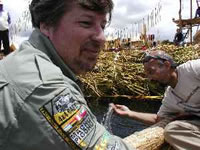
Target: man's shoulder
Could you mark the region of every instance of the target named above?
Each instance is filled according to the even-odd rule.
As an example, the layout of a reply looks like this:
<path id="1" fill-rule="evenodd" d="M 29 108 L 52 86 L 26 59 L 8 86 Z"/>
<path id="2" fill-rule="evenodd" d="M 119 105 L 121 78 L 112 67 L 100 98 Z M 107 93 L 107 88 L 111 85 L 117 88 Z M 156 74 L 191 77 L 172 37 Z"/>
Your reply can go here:
<path id="1" fill-rule="evenodd" d="M 190 60 L 184 63 L 177 67 L 178 70 L 182 70 L 181 69 L 185 71 L 189 70 L 189 72 L 194 69 L 196 68 L 200 68 L 200 64 L 199 66 L 200 62 L 200 59 L 196 59 L 194 60 Z"/>
<path id="2" fill-rule="evenodd" d="M 51 62 L 51 60 L 49 60 L 49 59 L 45 57 L 40 55 L 36 55 L 35 57 L 36 63 L 38 66 L 38 71 L 40 74 L 41 78 L 43 81 L 43 82 L 47 81 L 62 80 L 63 80 L 63 74 L 61 70 L 61 69 Z"/>
<path id="3" fill-rule="evenodd" d="M 53 64 L 53 63 L 47 55 L 34 48 L 27 46 L 27 43 L 22 45 L 20 48 L 9 55 L 3 61 L 3 62 L 7 67 L 5 68 L 7 73 L 17 87 L 21 88 L 25 88 L 23 90 L 33 89 L 38 86 L 45 83 L 62 82 L 63 82 L 63 76 L 62 72 L 59 67 Z"/>
<path id="4" fill-rule="evenodd" d="M 185 65 L 186 70 L 187 68 L 188 73 L 194 75 L 194 76 L 198 76 L 199 79 L 200 73 L 200 64 L 199 66 L 200 62 L 200 59 L 195 59 L 197 60 L 192 60 L 188 61 Z"/>

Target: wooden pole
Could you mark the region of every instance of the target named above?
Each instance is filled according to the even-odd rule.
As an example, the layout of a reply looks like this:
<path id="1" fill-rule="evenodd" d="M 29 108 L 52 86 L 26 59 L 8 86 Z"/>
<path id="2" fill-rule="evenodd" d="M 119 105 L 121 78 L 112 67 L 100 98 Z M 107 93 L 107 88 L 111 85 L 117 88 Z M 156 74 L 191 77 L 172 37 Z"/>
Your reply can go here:
<path id="1" fill-rule="evenodd" d="M 179 21 L 180 29 L 182 32 L 182 18 L 181 14 L 182 10 L 181 6 L 182 4 L 182 0 L 179 0 L 180 7 L 179 5 L 180 9 L 179 10 Z"/>
<path id="2" fill-rule="evenodd" d="M 190 19 L 192 19 L 192 0 L 190 0 Z M 192 45 L 192 23 L 190 26 L 190 42 Z"/>

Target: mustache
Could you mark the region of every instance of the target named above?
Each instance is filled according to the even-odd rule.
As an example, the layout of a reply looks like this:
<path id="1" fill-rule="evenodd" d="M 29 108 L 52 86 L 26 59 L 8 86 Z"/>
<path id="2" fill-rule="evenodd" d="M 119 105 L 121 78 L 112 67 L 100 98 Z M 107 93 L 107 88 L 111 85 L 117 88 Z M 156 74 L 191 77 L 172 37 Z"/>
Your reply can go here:
<path id="1" fill-rule="evenodd" d="M 161 87 L 167 87 L 169 85 L 167 83 L 163 83 L 159 81 L 155 80 L 151 80 L 150 83 L 154 84 Z"/>
<path id="2" fill-rule="evenodd" d="M 93 49 L 98 49 L 102 48 L 104 44 L 102 44 L 96 41 L 91 41 L 87 42 L 84 46 L 84 48 Z"/>

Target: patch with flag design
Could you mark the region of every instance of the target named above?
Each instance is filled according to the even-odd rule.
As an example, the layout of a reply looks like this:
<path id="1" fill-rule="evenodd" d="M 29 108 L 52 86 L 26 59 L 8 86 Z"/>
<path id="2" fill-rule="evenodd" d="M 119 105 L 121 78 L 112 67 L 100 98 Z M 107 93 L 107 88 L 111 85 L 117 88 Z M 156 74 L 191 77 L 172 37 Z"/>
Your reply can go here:
<path id="1" fill-rule="evenodd" d="M 84 149 L 88 146 L 89 140 L 85 140 L 91 133 L 95 126 L 95 125 L 87 109 L 84 105 L 82 105 L 77 101 L 69 94 L 65 95 L 59 96 L 45 104 L 44 106 L 40 108 L 40 111 L 47 120 L 51 125 L 67 143 L 73 147 L 71 148 L 77 149 L 77 147 L 83 149 Z"/>

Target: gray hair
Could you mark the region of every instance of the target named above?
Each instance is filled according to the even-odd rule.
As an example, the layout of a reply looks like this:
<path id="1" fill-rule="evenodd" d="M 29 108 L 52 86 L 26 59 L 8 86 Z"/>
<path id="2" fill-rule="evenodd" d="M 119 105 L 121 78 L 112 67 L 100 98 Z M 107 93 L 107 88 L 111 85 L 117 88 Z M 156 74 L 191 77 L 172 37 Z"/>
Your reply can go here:
<path id="1" fill-rule="evenodd" d="M 177 66 L 177 65 L 171 56 L 163 51 L 159 50 L 154 50 L 156 51 L 150 51 L 146 52 L 143 60 L 143 63 L 149 62 L 151 59 L 155 59 L 163 61 L 169 61 L 171 65 L 172 68 L 176 68 Z"/>

